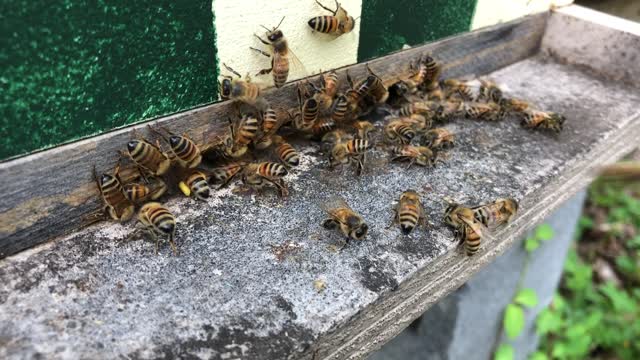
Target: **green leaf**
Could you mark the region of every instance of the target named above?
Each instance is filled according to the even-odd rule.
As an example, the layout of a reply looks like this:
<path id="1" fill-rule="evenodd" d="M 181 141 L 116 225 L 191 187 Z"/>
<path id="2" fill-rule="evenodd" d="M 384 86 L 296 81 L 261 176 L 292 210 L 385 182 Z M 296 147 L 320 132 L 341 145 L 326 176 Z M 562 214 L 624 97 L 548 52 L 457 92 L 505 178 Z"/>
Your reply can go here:
<path id="1" fill-rule="evenodd" d="M 640 248 L 640 235 L 637 235 L 632 239 L 627 242 L 628 247 L 633 249 L 634 248 Z"/>
<path id="2" fill-rule="evenodd" d="M 526 288 L 519 291 L 514 298 L 514 302 L 521 305 L 526 307 L 531 308 L 536 306 L 538 302 L 537 294 L 534 290 L 529 288 Z"/>
<path id="3" fill-rule="evenodd" d="M 536 238 L 545 241 L 552 239 L 554 234 L 553 228 L 549 225 L 547 224 L 543 224 L 536 228 L 535 233 Z"/>
<path id="4" fill-rule="evenodd" d="M 542 352 L 538 351 L 537 351 L 532 354 L 531 355 L 528 360 L 548 360 L 548 358 L 546 354 Z"/>
<path id="5" fill-rule="evenodd" d="M 559 313 L 553 311 L 549 309 L 544 309 L 538 316 L 536 320 L 536 327 L 538 335 L 543 335 L 550 332 L 558 332 L 562 327 L 563 321 Z"/>
<path id="6" fill-rule="evenodd" d="M 599 288 L 610 300 L 613 306 L 614 310 L 624 313 L 632 313 L 636 311 L 637 305 L 633 298 L 623 290 L 618 289 L 610 282 Z"/>
<path id="7" fill-rule="evenodd" d="M 523 309 L 519 306 L 514 304 L 508 304 L 505 310 L 504 318 L 503 323 L 504 328 L 507 335 L 510 339 L 514 339 L 519 336 L 525 324 L 525 321 Z"/>
<path id="8" fill-rule="evenodd" d="M 618 269 L 625 273 L 634 273 L 637 267 L 635 262 L 630 256 L 626 255 L 623 255 L 616 258 L 616 265 Z"/>
<path id="9" fill-rule="evenodd" d="M 538 248 L 540 244 L 538 240 L 535 238 L 527 238 L 525 241 L 525 250 L 529 253 L 533 252 L 534 251 Z"/>
<path id="10" fill-rule="evenodd" d="M 509 344 L 504 344 L 504 343 L 499 346 L 494 355 L 494 360 L 513 360 L 514 358 L 514 348 Z"/>
<path id="11" fill-rule="evenodd" d="M 594 224 L 593 220 L 590 218 L 586 216 L 581 216 L 578 223 L 579 227 L 583 228 L 584 229 L 592 229 Z"/>

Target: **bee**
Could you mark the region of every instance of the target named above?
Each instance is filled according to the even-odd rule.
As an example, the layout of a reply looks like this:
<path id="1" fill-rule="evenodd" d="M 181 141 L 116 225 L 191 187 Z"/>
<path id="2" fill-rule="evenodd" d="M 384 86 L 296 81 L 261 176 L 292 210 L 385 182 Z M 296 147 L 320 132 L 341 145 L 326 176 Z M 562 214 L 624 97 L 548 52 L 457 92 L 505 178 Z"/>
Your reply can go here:
<path id="1" fill-rule="evenodd" d="M 345 94 L 346 99 L 348 104 L 348 111 L 354 114 L 356 114 L 362 110 L 361 102 L 365 100 L 365 98 L 372 90 L 372 86 L 374 82 L 378 82 L 374 79 L 374 75 L 371 75 L 355 84 L 347 71 L 347 81 L 350 88 Z"/>
<path id="2" fill-rule="evenodd" d="M 376 104 L 381 104 L 385 103 L 389 96 L 389 93 L 387 88 L 380 77 L 373 73 L 367 63 L 366 68 L 369 75 L 366 80 L 369 89 L 369 93 L 374 99 Z"/>
<path id="3" fill-rule="evenodd" d="M 165 194 L 168 188 L 165 182 L 160 178 L 152 176 L 150 177 L 145 176 L 141 171 L 140 175 L 136 182 L 126 183 L 123 188 L 125 195 L 131 202 L 139 204 L 147 200 L 156 200 Z M 142 182 L 138 181 L 142 179 Z"/>
<path id="4" fill-rule="evenodd" d="M 433 117 L 434 120 L 438 122 L 446 122 L 450 120 L 454 117 L 464 115 L 464 103 L 460 101 L 454 101 L 450 100 L 440 102 L 436 107 L 435 114 Z"/>
<path id="5" fill-rule="evenodd" d="M 423 139 L 423 145 L 428 147 L 432 149 L 447 149 L 453 147 L 454 143 L 455 135 L 445 128 L 436 128 L 428 131 L 424 134 Z"/>
<path id="6" fill-rule="evenodd" d="M 385 126 L 384 130 L 383 135 L 385 142 L 390 143 L 409 144 L 416 135 L 416 131 L 413 126 L 409 123 L 401 120 L 395 120 L 390 122 Z"/>
<path id="7" fill-rule="evenodd" d="M 299 64 L 299 61 L 288 45 L 288 43 L 284 36 L 282 31 L 278 29 L 284 20 L 284 16 L 278 25 L 278 26 L 270 30 L 263 26 L 261 26 L 267 30 L 265 34 L 267 40 L 263 39 L 259 36 L 255 34 L 253 35 L 265 45 L 269 46 L 270 53 L 251 47 L 251 49 L 267 57 L 271 58 L 271 68 L 261 70 L 256 75 L 263 75 L 272 73 L 275 87 L 280 88 L 285 84 L 289 74 L 290 64 Z"/>
<path id="8" fill-rule="evenodd" d="M 216 168 L 211 171 L 211 178 L 215 183 L 219 183 L 221 184 L 218 189 L 222 188 L 228 184 L 243 168 L 243 164 L 237 163 L 231 163 L 224 166 Z"/>
<path id="9" fill-rule="evenodd" d="M 455 203 L 450 203 L 445 211 L 445 216 L 444 220 L 446 224 L 453 228 L 455 232 L 455 238 L 465 245 L 466 255 L 470 256 L 474 254 L 479 250 L 481 243 L 481 238 L 490 236 L 488 229 L 475 219 L 475 212 L 473 208 L 469 208 Z"/>
<path id="10" fill-rule="evenodd" d="M 426 215 L 417 192 L 413 190 L 407 190 L 401 194 L 399 201 L 393 210 L 395 215 L 392 225 L 396 223 L 399 223 L 403 234 L 409 235 L 418 224 L 425 226 L 427 225 Z"/>
<path id="11" fill-rule="evenodd" d="M 316 137 L 319 138 L 332 131 L 335 129 L 336 125 L 335 121 L 329 118 L 321 118 L 317 119 L 311 129 L 312 134 Z"/>
<path id="12" fill-rule="evenodd" d="M 463 111 L 467 118 L 474 119 L 490 121 L 497 121 L 503 119 L 504 113 L 499 105 L 495 103 L 488 103 L 470 102 L 463 104 Z"/>
<path id="13" fill-rule="evenodd" d="M 560 133 L 563 129 L 563 125 L 566 119 L 565 117 L 559 114 L 551 112 L 546 112 L 534 110 L 526 110 L 523 114 L 522 126 L 526 128 L 535 129 L 541 129 L 548 130 L 552 131 L 556 133 Z"/>
<path id="14" fill-rule="evenodd" d="M 234 124 L 229 118 L 229 133 L 224 140 L 227 155 L 234 157 L 239 157 L 245 154 L 247 150 L 247 146 L 251 143 L 256 136 L 259 128 L 258 120 L 254 117 L 248 115 L 244 115 Z"/>
<path id="15" fill-rule="evenodd" d="M 260 163 L 252 163 L 246 166 L 244 170 L 242 179 L 243 183 L 255 189 L 259 190 L 268 185 L 273 185 L 278 189 L 280 196 L 288 196 L 288 191 L 282 178 L 288 174 L 287 170 L 283 165 L 271 162 L 262 162 Z"/>
<path id="16" fill-rule="evenodd" d="M 241 75 L 230 67 L 223 63 L 223 66 L 229 71 L 236 75 L 236 79 L 230 76 L 223 76 L 221 81 L 219 81 L 219 94 L 223 100 L 237 100 L 256 107 L 261 108 L 266 105 L 266 101 L 261 96 L 261 88 L 256 84 L 251 82 L 251 80 L 248 74 L 243 81 Z"/>
<path id="17" fill-rule="evenodd" d="M 463 101 L 473 101 L 474 97 L 471 87 L 464 82 L 456 79 L 448 79 L 441 82 L 440 86 L 444 91 L 444 95 L 445 99 L 459 99 Z"/>
<path id="18" fill-rule="evenodd" d="M 207 180 L 207 176 L 202 172 L 198 170 L 193 170 L 188 172 L 184 178 L 179 183 L 179 188 L 184 195 L 188 197 L 193 196 L 197 199 L 204 200 L 208 199 L 211 195 L 211 191 Z"/>
<path id="19" fill-rule="evenodd" d="M 141 168 L 153 175 L 158 176 L 165 174 L 170 169 L 171 161 L 167 155 L 161 151 L 159 141 L 154 145 L 141 138 L 132 140 L 127 143 L 127 148 L 128 152 L 122 155 L 129 156 L 132 161 Z"/>
<path id="20" fill-rule="evenodd" d="M 305 130 L 310 130 L 315 123 L 318 117 L 319 111 L 319 105 L 317 101 L 313 98 L 309 98 L 303 103 L 301 110 L 301 118 L 300 116 L 301 122 L 297 127 L 298 129 Z"/>
<path id="21" fill-rule="evenodd" d="M 429 55 L 426 55 L 420 59 L 420 66 L 424 66 L 425 70 L 424 79 L 422 83 L 425 89 L 430 91 L 435 88 L 434 84 L 438 86 L 438 80 L 442 70 L 440 65 Z"/>
<path id="22" fill-rule="evenodd" d="M 332 99 L 336 96 L 338 91 L 340 87 L 340 82 L 337 73 L 334 71 L 330 71 L 330 72 L 323 74 L 321 78 L 322 91 L 325 96 Z"/>
<path id="23" fill-rule="evenodd" d="M 503 100 L 503 94 L 501 89 L 494 83 L 490 81 L 486 80 L 480 80 L 481 85 L 480 86 L 477 101 L 481 101 L 492 102 L 496 103 L 501 104 Z"/>
<path id="24" fill-rule="evenodd" d="M 262 122 L 260 134 L 258 134 L 254 140 L 254 144 L 255 148 L 260 150 L 268 148 L 272 143 L 272 137 L 279 129 L 283 122 L 278 116 L 275 110 L 269 107 L 262 112 Z"/>
<path id="25" fill-rule="evenodd" d="M 397 90 L 399 90 L 398 95 L 404 96 L 406 94 L 413 94 L 417 92 L 419 88 L 426 84 L 428 86 L 434 82 L 439 75 L 439 67 L 431 57 L 426 55 L 416 61 L 409 64 L 410 70 L 414 72 L 411 76 L 397 83 Z"/>
<path id="26" fill-rule="evenodd" d="M 532 106 L 527 102 L 523 100 L 511 98 L 507 98 L 503 97 L 500 103 L 501 106 L 506 113 L 512 113 L 521 114 L 526 112 L 526 110 L 531 109 Z"/>
<path id="27" fill-rule="evenodd" d="M 351 138 L 344 130 L 340 129 L 336 129 L 326 134 L 322 137 L 321 142 L 324 144 L 328 144 L 332 147 L 337 144 L 344 141 L 350 140 Z"/>
<path id="28" fill-rule="evenodd" d="M 359 139 L 369 140 L 369 133 L 375 130 L 375 129 L 374 125 L 367 121 L 356 121 L 353 126 L 356 130 L 356 137 Z"/>
<path id="29" fill-rule="evenodd" d="M 118 163 L 115 168 L 113 175 L 107 174 L 102 174 L 99 179 L 94 165 L 93 170 L 93 176 L 105 206 L 104 207 L 104 211 L 111 219 L 122 222 L 128 221 L 133 215 L 135 211 L 134 204 L 126 197 L 122 186 L 122 182 L 119 175 L 120 163 Z"/>
<path id="30" fill-rule="evenodd" d="M 402 145 L 396 146 L 392 149 L 392 161 L 409 161 L 408 169 L 414 164 L 431 167 L 434 166 L 437 160 L 437 153 L 433 151 L 429 148 L 424 146 Z"/>
<path id="31" fill-rule="evenodd" d="M 156 242 L 155 249 L 156 255 L 158 251 L 159 236 L 168 236 L 168 239 L 174 253 L 177 256 L 178 252 L 174 241 L 176 229 L 176 220 L 172 213 L 165 207 L 161 204 L 156 202 L 151 202 L 143 205 L 140 209 L 138 215 L 138 219 L 144 226 L 148 233 L 152 235 Z"/>
<path id="32" fill-rule="evenodd" d="M 348 15 L 347 11 L 341 7 L 340 3 L 336 0 L 336 11 L 332 10 L 326 7 L 317 0 L 315 1 L 319 6 L 333 14 L 333 16 L 326 15 L 324 16 L 319 16 L 312 18 L 308 21 L 308 25 L 314 30 L 322 33 L 335 35 L 338 36 L 351 32 L 355 26 L 356 21 L 353 17 Z"/>
<path id="33" fill-rule="evenodd" d="M 320 208 L 330 216 L 322 222 L 322 226 L 327 229 L 334 229 L 339 228 L 343 235 L 346 237 L 345 246 L 348 244 L 351 239 L 361 241 L 366 237 L 368 230 L 368 226 L 362 217 L 350 208 L 342 198 L 335 196 L 331 197 L 325 202 L 321 204 Z"/>
<path id="34" fill-rule="evenodd" d="M 353 139 L 345 142 L 339 142 L 334 145 L 331 151 L 329 159 L 330 167 L 332 168 L 338 165 L 343 165 L 353 161 L 356 165 L 356 172 L 358 176 L 362 173 L 366 159 L 366 152 L 370 147 L 368 140 L 362 139 Z"/>
<path id="35" fill-rule="evenodd" d="M 406 104 L 398 110 L 398 116 L 407 117 L 416 114 L 422 115 L 430 118 L 434 116 L 436 111 L 438 107 L 437 103 L 429 101 L 419 101 Z"/>
<path id="36" fill-rule="evenodd" d="M 518 210 L 518 203 L 515 199 L 509 198 L 500 198 L 491 203 L 473 208 L 474 212 L 474 219 L 489 229 L 494 229 L 510 222 L 516 214 Z"/>
<path id="37" fill-rule="evenodd" d="M 292 167 L 298 166 L 300 162 L 300 158 L 297 151 L 292 147 L 289 143 L 285 142 L 283 138 L 278 135 L 273 141 L 278 145 L 275 150 L 275 151 L 279 159 L 285 166 Z"/>
<path id="38" fill-rule="evenodd" d="M 187 133 L 181 136 L 173 134 L 167 128 L 162 128 L 169 136 L 168 138 L 158 131 L 149 126 L 149 129 L 153 132 L 159 135 L 170 145 L 171 153 L 173 154 L 173 158 L 182 166 L 191 169 L 197 166 L 201 163 L 202 159 L 201 151 L 198 145 L 190 139 Z"/>
<path id="39" fill-rule="evenodd" d="M 331 113 L 331 119 L 338 123 L 342 122 L 345 120 L 347 112 L 348 112 L 351 106 L 351 103 L 348 97 L 344 95 L 339 95 L 334 101 L 332 106 Z"/>

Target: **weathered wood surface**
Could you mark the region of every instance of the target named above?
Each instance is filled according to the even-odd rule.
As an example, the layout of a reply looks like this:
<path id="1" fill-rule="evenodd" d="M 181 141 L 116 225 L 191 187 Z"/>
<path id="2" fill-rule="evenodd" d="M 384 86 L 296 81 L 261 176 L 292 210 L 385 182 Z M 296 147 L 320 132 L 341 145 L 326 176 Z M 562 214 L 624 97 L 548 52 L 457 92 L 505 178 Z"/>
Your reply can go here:
<path id="1" fill-rule="evenodd" d="M 379 149 L 373 152 L 368 170 L 357 180 L 350 169 L 328 172 L 316 145 L 302 147 L 302 167 L 288 177 L 292 196 L 284 202 L 273 195 L 247 196 L 227 190 L 204 202 L 175 198 L 167 204 L 178 217 L 181 255 L 174 258 L 166 247 L 159 256 L 153 256 L 152 243 L 138 240 L 131 226 L 103 223 L 0 261 L 0 357 L 168 358 L 312 359 L 360 359 L 380 347 L 434 302 L 451 292 L 591 180 L 601 166 L 614 161 L 636 146 L 640 133 L 640 86 L 611 81 L 579 66 L 560 64 L 549 57 L 538 55 L 491 73 L 490 77 L 505 87 L 507 94 L 529 100 L 541 108 L 566 114 L 565 130 L 558 136 L 523 130 L 514 120 L 492 123 L 459 120 L 445 126 L 457 134 L 457 143 L 444 164 L 433 169 L 411 168 L 388 163 L 388 155 Z M 452 232 L 441 223 L 445 195 L 471 205 L 510 195 L 521 201 L 521 211 L 513 223 L 495 235 L 497 241 L 484 241 L 481 251 L 470 259 L 455 248 Z M 320 227 L 324 215 L 317 205 L 330 194 L 340 194 L 372 225 L 366 241 L 352 244 L 337 254 L 327 247 L 339 243 L 341 237 Z M 388 229 L 391 205 L 407 187 L 420 191 L 432 226 L 404 238 L 396 227 Z M 292 252 L 279 262 L 271 246 L 292 242 Z M 313 286 L 315 279 L 325 281 L 326 289 L 319 293 Z M 612 60 L 608 66 L 633 66 Z M 545 46 L 550 49 L 557 45 L 549 41 Z"/>
<path id="2" fill-rule="evenodd" d="M 91 175 L 91 168 L 95 164 L 99 171 L 110 171 L 116 162 L 116 151 L 124 149 L 126 143 L 131 137 L 131 129 L 138 129 L 142 134 L 146 134 L 146 123 L 115 131 L 0 164 L 0 198 L 4 199 L 0 205 L 0 258 L 2 258 L 77 229 L 83 225 L 87 214 L 95 212 L 101 205 L 98 199 L 97 189 Z M 429 53 L 445 65 L 444 77 L 487 73 L 530 56 L 538 49 L 548 14 L 540 14 L 515 21 L 392 54 L 369 62 L 370 68 L 386 80 L 391 79 L 406 71 L 408 63 L 423 54 Z M 196 140 L 200 140 L 205 133 L 208 140 L 226 130 L 226 117 L 230 109 L 230 103 L 226 102 L 209 105 L 155 120 L 176 133 L 188 132 Z M 296 106 L 295 83 L 291 83 L 277 91 L 270 90 L 266 92 L 266 99 L 277 108 L 282 109 Z M 337 70 L 342 79 L 347 69 L 353 77 L 362 76 L 366 73 L 362 63 Z"/>

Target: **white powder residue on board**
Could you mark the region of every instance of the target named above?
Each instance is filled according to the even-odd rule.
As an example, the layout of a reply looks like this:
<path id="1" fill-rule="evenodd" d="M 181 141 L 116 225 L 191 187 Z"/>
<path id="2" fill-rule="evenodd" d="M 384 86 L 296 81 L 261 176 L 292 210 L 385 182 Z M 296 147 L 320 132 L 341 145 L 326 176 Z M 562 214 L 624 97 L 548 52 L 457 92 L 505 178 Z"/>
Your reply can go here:
<path id="1" fill-rule="evenodd" d="M 135 230 L 135 219 L 130 223 L 123 224 L 114 222 L 109 222 L 101 226 L 96 234 L 101 237 L 111 240 L 121 240 L 129 237 L 131 233 Z"/>
<path id="2" fill-rule="evenodd" d="M 320 163 L 322 160 L 315 156 L 307 155 L 310 153 L 316 151 L 316 149 L 312 147 L 305 147 L 307 148 L 298 151 L 300 161 L 299 165 L 289 171 L 288 175 L 284 177 L 286 184 L 290 186 L 297 191 L 301 190 L 300 186 L 297 181 L 296 181 L 301 174 L 310 170 L 314 166 Z"/>

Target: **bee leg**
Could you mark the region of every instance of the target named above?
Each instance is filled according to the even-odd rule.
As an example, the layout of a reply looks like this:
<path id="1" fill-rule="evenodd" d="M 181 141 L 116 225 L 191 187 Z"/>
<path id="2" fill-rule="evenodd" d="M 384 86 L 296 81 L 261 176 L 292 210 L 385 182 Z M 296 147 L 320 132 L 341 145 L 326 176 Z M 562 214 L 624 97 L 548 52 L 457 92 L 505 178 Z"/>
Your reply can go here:
<path id="1" fill-rule="evenodd" d="M 259 36 L 254 33 L 254 36 L 260 41 L 264 44 L 266 45 L 270 45 L 271 44 L 267 41 L 263 39 Z"/>
<path id="2" fill-rule="evenodd" d="M 269 53 L 262 50 L 257 49 L 252 47 L 249 48 L 265 56 L 266 57 L 270 58 L 273 57 Z"/>
<path id="3" fill-rule="evenodd" d="M 263 75 L 271 73 L 271 72 L 273 68 L 269 68 L 267 69 L 263 69 L 259 71 L 256 75 L 256 76 Z"/>
<path id="4" fill-rule="evenodd" d="M 409 170 L 415 162 L 415 159 L 411 159 L 406 169 Z"/>
<path id="5" fill-rule="evenodd" d="M 173 233 L 169 238 L 169 243 L 172 248 L 172 250 L 175 256 L 178 256 L 179 254 L 177 247 L 175 243 Z"/>
<path id="6" fill-rule="evenodd" d="M 330 12 L 335 16 L 337 12 L 337 8 L 335 11 L 328 8 L 323 5 L 317 0 L 315 0 L 318 5 L 324 9 Z M 336 4 L 338 8 L 339 6 L 336 0 Z"/>
<path id="7" fill-rule="evenodd" d="M 99 191 L 102 196 L 102 190 L 101 185 L 98 179 L 95 163 L 92 170 L 92 174 L 95 181 L 97 185 Z"/>

